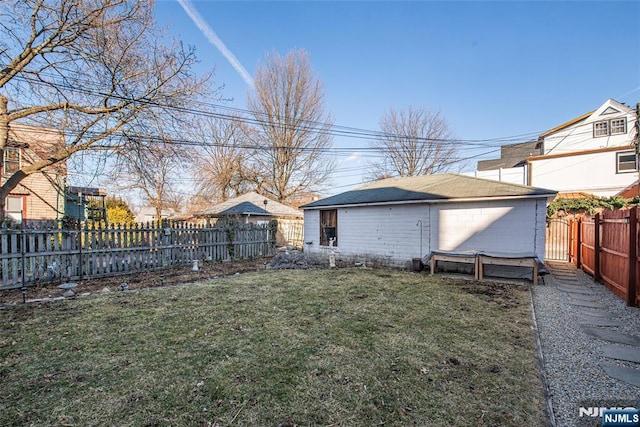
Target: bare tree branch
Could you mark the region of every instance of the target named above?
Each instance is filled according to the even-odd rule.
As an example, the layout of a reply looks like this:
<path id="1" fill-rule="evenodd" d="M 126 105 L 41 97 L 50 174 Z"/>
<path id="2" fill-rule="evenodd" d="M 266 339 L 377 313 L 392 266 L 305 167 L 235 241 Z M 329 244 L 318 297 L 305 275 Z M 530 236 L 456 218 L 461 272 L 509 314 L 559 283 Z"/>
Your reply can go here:
<path id="1" fill-rule="evenodd" d="M 255 77 L 255 95 L 249 97 L 248 104 L 258 125 L 248 136 L 259 149 L 254 157 L 256 167 L 264 177 L 263 191 L 280 201 L 287 201 L 300 194 L 319 189 L 327 185 L 335 163 L 325 155 L 326 150 L 331 147 L 331 137 L 329 131 L 332 125 L 332 119 L 324 110 L 324 92 L 320 81 L 313 73 L 307 52 L 295 50 L 283 57 L 275 53 L 267 56 L 264 64 L 258 67 Z"/>
<path id="2" fill-rule="evenodd" d="M 256 182 L 250 162 L 251 150 L 247 149 L 248 140 L 244 126 L 239 120 L 229 119 L 210 119 L 202 122 L 199 127 L 193 130 L 193 138 L 204 143 L 200 148 L 194 150 L 192 160 L 194 167 L 194 176 L 199 184 L 197 194 L 210 201 L 224 201 L 232 197 L 236 197 L 256 186 Z"/>
<path id="3" fill-rule="evenodd" d="M 13 0 L 0 3 L 0 28 L 8 35 L 0 40 L 0 160 L 8 140 L 11 122 L 21 120 L 37 125 L 45 122 L 47 128 L 58 129 L 64 136 L 64 142 L 55 153 L 42 160 L 26 165 L 0 187 L 0 212 L 9 193 L 24 177 L 41 171 L 82 151 L 108 148 L 122 152 L 128 148 L 137 148 L 125 134 L 131 135 L 145 123 L 151 123 L 160 128 L 175 120 L 173 108 L 188 105 L 189 100 L 207 90 L 208 76 L 198 79 L 190 72 L 196 61 L 194 51 L 176 43 L 164 44 L 165 36 L 154 24 L 152 0 Z"/>
<path id="4" fill-rule="evenodd" d="M 184 174 L 184 163 L 187 157 L 182 148 L 168 143 L 154 141 L 133 140 L 129 143 L 135 145 L 136 149 L 127 149 L 119 153 L 112 176 L 117 179 L 117 188 L 124 190 L 140 190 L 144 196 L 146 203 L 155 209 L 156 218 L 161 218 L 163 212 L 168 208 L 175 209 L 177 204 L 181 200 L 177 188 L 178 177 Z"/>
<path id="5" fill-rule="evenodd" d="M 441 115 L 439 111 L 433 111 L 422 108 L 409 107 L 407 110 L 399 111 L 392 108 L 381 119 L 380 128 L 384 135 L 378 139 L 371 141 L 370 146 L 382 154 L 382 160 L 373 162 L 369 166 L 367 179 L 373 180 L 398 176 L 413 176 L 440 173 L 449 169 L 453 160 L 455 160 L 457 153 L 453 140 L 453 134 L 447 121 Z"/>

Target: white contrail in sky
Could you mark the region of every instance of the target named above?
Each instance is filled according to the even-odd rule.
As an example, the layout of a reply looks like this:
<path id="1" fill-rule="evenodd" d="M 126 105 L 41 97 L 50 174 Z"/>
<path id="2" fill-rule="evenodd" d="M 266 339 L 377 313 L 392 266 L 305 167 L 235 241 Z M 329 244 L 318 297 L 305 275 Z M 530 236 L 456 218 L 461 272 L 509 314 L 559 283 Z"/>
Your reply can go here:
<path id="1" fill-rule="evenodd" d="M 254 85 L 253 79 L 240 62 L 217 35 L 195 8 L 190 0 L 177 0 L 181 6 L 196 25 L 209 41 L 212 44 L 220 51 L 247 84 L 253 89 Z"/>
<path id="2" fill-rule="evenodd" d="M 618 99 L 623 98 L 632 94 L 638 91 L 640 91 L 640 86 L 637 87 L 629 92 L 626 93 L 617 97 L 616 99 Z"/>

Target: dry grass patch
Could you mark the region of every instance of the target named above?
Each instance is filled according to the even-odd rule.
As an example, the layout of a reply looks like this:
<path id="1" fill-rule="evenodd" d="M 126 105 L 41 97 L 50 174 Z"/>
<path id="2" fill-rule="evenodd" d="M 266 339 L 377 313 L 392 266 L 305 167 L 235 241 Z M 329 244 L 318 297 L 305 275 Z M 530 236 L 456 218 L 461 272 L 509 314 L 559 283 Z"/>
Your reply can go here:
<path id="1" fill-rule="evenodd" d="M 0 425 L 197 425 L 324 426 L 421 425 L 491 425 L 514 426 L 545 424 L 542 390 L 538 377 L 526 287 L 472 282 L 394 271 L 363 269 L 253 272 L 207 283 L 159 290 L 131 292 L 0 310 L 0 376 L 3 385 L 0 400 Z"/>

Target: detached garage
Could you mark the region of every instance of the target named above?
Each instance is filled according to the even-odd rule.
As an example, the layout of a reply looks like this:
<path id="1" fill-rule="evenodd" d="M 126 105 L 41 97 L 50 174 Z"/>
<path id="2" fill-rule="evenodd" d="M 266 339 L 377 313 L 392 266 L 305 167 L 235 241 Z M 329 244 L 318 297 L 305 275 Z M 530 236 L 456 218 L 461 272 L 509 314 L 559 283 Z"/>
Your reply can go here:
<path id="1" fill-rule="evenodd" d="M 368 261 L 375 260 L 392 265 L 405 266 L 415 258 L 422 258 L 438 250 L 455 253 L 474 252 L 499 253 L 505 255 L 534 254 L 540 261 L 544 259 L 546 214 L 546 204 L 556 195 L 555 191 L 453 174 L 443 174 L 414 177 L 385 179 L 363 187 L 310 203 L 301 207 L 304 212 L 305 249 L 310 253 L 325 253 L 332 250 L 341 258 Z"/>

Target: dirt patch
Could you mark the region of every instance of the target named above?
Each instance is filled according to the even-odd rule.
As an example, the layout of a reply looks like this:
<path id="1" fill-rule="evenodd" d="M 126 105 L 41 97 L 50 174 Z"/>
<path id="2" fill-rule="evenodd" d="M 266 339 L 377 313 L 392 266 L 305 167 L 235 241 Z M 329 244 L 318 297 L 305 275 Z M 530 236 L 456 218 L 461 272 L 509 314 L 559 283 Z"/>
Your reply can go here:
<path id="1" fill-rule="evenodd" d="M 207 263 L 200 263 L 198 271 L 192 271 L 192 265 L 156 271 L 130 274 L 74 282 L 79 285 L 74 289 L 75 294 L 89 293 L 93 294 L 102 292 L 106 287 L 111 291 L 118 291 L 123 287 L 129 290 L 173 285 L 240 273 L 263 270 L 272 258 L 259 258 L 255 259 L 229 262 Z M 64 291 L 58 288 L 59 283 L 51 283 L 29 287 L 26 296 L 28 300 L 61 297 Z M 21 290 L 0 290 L 0 304 L 17 303 L 24 301 Z"/>
<path id="2" fill-rule="evenodd" d="M 277 254 L 273 258 L 267 268 L 274 269 L 298 269 L 321 268 L 329 267 L 329 263 L 328 259 L 303 253 L 304 252 L 294 249 L 288 249 L 284 250 L 279 250 Z"/>
<path id="3" fill-rule="evenodd" d="M 506 309 L 519 307 L 519 300 L 520 302 L 518 295 L 522 292 L 526 292 L 528 288 L 526 286 L 489 282 L 485 283 L 481 282 L 475 282 L 471 285 L 465 285 L 461 288 L 466 292 L 470 294 L 476 295 L 486 301 L 494 303 L 501 307 Z"/>

